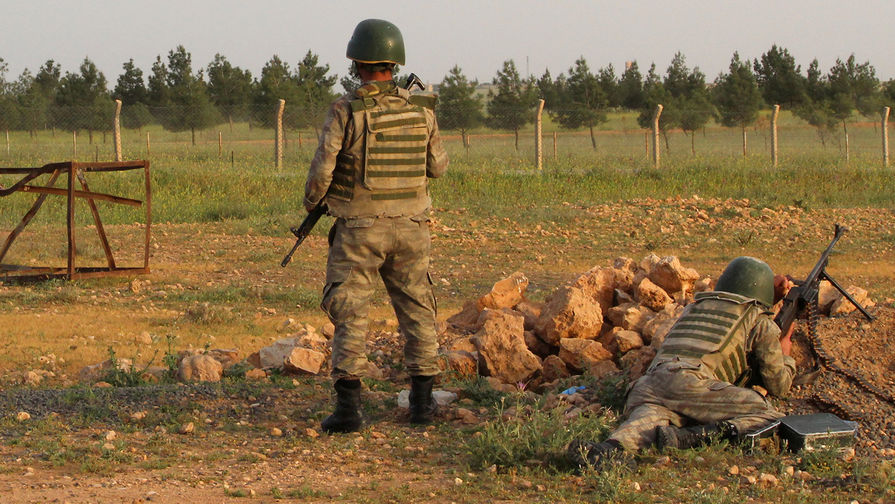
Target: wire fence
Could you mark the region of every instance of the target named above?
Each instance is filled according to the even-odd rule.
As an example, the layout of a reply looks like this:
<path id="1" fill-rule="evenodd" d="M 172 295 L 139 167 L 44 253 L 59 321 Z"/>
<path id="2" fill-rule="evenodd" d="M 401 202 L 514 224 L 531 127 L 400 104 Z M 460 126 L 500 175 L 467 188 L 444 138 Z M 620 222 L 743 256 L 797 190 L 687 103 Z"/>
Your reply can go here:
<path id="1" fill-rule="evenodd" d="M 124 160 L 162 157 L 208 159 L 218 158 L 231 162 L 276 162 L 276 110 L 269 106 L 240 107 L 225 111 L 216 109 L 200 111 L 183 108 L 125 107 L 121 109 L 119 121 L 121 150 Z M 14 113 L 0 111 L 0 157 L 5 165 L 22 162 L 37 164 L 69 159 L 88 161 L 106 161 L 115 159 L 116 147 L 114 136 L 115 107 L 54 107 L 41 109 L 18 108 Z M 598 162 L 650 163 L 652 134 L 637 123 L 637 111 L 608 111 L 604 121 L 575 129 L 562 128 L 549 112 L 544 113 L 542 127 L 543 156 L 546 163 L 571 159 Z M 829 158 L 846 158 L 854 162 L 878 163 L 887 160 L 887 122 L 859 117 L 833 128 L 815 128 L 784 110 L 777 124 L 779 156 L 781 160 Z M 457 159 L 503 161 L 514 166 L 534 163 L 535 153 L 535 112 L 531 109 L 510 112 L 507 117 L 487 117 L 478 125 L 465 130 L 443 129 L 442 136 L 450 154 Z M 765 111 L 755 123 L 743 129 L 723 127 L 712 121 L 694 131 L 673 130 L 660 132 L 659 141 L 663 159 L 770 157 L 773 143 L 769 111 Z M 286 104 L 282 121 L 282 153 L 293 162 L 305 162 L 312 156 L 326 111 L 291 108 Z"/>

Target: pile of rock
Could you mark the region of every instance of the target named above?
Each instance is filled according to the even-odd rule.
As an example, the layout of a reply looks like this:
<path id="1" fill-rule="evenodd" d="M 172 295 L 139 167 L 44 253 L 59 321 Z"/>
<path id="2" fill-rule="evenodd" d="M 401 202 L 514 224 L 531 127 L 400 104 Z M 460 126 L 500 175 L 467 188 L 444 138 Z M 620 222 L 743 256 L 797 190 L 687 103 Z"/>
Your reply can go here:
<path id="1" fill-rule="evenodd" d="M 544 303 L 536 303 L 524 298 L 528 280 L 521 271 L 496 283 L 491 291 L 449 319 L 444 348 L 447 365 L 458 373 L 491 376 L 506 384 L 524 384 L 535 385 L 586 372 L 599 377 L 623 371 L 630 380 L 639 377 L 646 369 L 671 326 L 695 292 L 711 289 L 711 278 L 701 278 L 696 270 L 682 266 L 678 258 L 673 256 L 662 258 L 652 253 L 639 262 L 626 258 L 617 258 L 611 267 L 595 267 L 553 292 Z"/>

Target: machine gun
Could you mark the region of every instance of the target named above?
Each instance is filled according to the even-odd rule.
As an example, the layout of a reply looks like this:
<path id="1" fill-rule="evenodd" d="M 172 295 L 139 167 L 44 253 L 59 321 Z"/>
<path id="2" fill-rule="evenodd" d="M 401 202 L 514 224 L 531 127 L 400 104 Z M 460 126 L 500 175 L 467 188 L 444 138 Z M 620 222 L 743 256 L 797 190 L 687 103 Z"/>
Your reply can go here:
<path id="1" fill-rule="evenodd" d="M 782 307 L 773 321 L 780 327 L 782 334 L 787 334 L 794 321 L 803 313 L 807 319 L 807 330 L 809 339 L 813 342 L 816 335 L 817 318 L 819 310 L 818 306 L 819 286 L 821 280 L 827 280 L 834 287 L 870 321 L 874 319 L 861 304 L 854 299 L 839 283 L 825 271 L 834 246 L 842 236 L 848 231 L 846 227 L 836 224 L 834 230 L 834 237 L 822 254 L 819 260 L 804 280 L 794 280 L 795 285 L 784 298 Z M 815 368 L 794 380 L 794 384 L 803 384 L 812 382 L 820 370 L 819 364 Z"/>
<path id="2" fill-rule="evenodd" d="M 298 248 L 310 233 L 322 215 L 326 213 L 327 208 L 325 204 L 321 202 L 311 210 L 302 222 L 298 227 L 291 227 L 290 230 L 296 238 L 296 241 L 292 248 L 281 262 L 281 267 L 286 267 L 291 261 L 293 255 Z M 406 79 L 403 87 L 409 91 L 415 86 L 424 91 L 425 88 L 420 78 L 414 73 L 410 73 Z"/>

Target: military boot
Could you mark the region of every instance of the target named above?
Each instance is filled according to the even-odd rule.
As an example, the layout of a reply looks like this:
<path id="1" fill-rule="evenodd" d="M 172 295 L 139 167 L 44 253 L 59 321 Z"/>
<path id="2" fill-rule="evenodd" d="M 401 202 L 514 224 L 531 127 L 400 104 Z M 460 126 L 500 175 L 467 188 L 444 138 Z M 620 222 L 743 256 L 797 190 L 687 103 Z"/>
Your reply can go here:
<path id="1" fill-rule="evenodd" d="M 683 428 L 671 426 L 656 426 L 656 446 L 661 452 L 667 448 L 687 449 L 705 445 L 717 439 L 733 440 L 737 438 L 735 427 L 728 422 L 715 422 Z"/>
<path id="2" fill-rule="evenodd" d="M 411 376 L 411 390 L 409 396 L 410 423 L 421 425 L 428 424 L 432 422 L 438 409 L 437 404 L 432 395 L 432 390 L 435 378 L 434 376 Z"/>
<path id="3" fill-rule="evenodd" d="M 357 379 L 339 379 L 333 384 L 337 394 L 335 412 L 324 420 L 321 424 L 322 429 L 328 433 L 343 433 L 354 432 L 360 430 L 363 424 L 363 419 L 361 413 L 361 382 Z"/>
<path id="4" fill-rule="evenodd" d="M 580 468 L 590 467 L 599 472 L 607 461 L 613 459 L 622 459 L 624 455 L 624 449 L 620 442 L 614 439 L 608 439 L 600 443 L 584 442 L 577 440 L 572 441 L 569 446 L 567 453 L 569 461 L 574 465 Z"/>

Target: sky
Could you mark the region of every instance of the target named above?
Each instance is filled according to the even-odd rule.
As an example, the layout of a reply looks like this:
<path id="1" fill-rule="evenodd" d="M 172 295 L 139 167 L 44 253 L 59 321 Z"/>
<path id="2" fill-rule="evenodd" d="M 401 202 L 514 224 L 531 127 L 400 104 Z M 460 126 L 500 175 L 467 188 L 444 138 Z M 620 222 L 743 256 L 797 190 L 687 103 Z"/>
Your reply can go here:
<path id="1" fill-rule="evenodd" d="M 698 67 L 710 81 L 727 68 L 734 50 L 743 58 L 756 59 L 774 44 L 788 49 L 804 70 L 815 57 L 825 73 L 836 61 L 854 54 L 859 62 L 870 61 L 881 80 L 895 79 L 895 61 L 893 57 L 895 6 L 894 0 L 824 1 L 796 0 L 713 0 L 547 1 L 525 0 L 305 1 L 159 0 L 147 1 L 119 0 L 0 0 L 0 57 L 8 64 L 7 80 L 14 80 L 27 66 L 33 73 L 49 58 L 60 64 L 63 72 L 76 72 L 86 56 L 105 74 L 111 89 L 129 58 L 148 75 L 155 58 L 182 44 L 192 55 L 193 68 L 206 67 L 217 52 L 258 78 L 262 67 L 275 54 L 294 67 L 310 49 L 339 76 L 347 74 L 346 45 L 357 22 L 367 18 L 386 19 L 398 25 L 404 36 L 407 58 L 404 70 L 417 73 L 425 82 L 438 83 L 457 64 L 468 78 L 488 83 L 506 60 L 513 59 L 521 74 L 540 76 L 548 69 L 554 77 L 570 68 L 582 55 L 593 72 L 611 63 L 619 75 L 628 61 L 636 60 L 644 75 L 652 62 L 663 76 L 675 52 L 682 52 L 689 67 Z"/>

